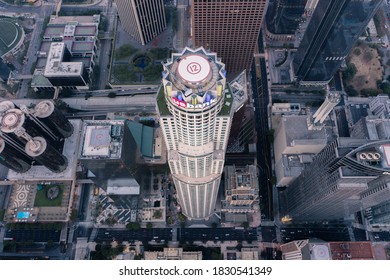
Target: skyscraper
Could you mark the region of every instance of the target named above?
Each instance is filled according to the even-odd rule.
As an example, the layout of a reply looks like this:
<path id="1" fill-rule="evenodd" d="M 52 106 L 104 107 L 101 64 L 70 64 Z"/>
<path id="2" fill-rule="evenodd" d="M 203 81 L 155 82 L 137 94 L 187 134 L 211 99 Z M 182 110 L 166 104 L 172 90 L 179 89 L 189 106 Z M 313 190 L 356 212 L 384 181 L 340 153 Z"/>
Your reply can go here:
<path id="1" fill-rule="evenodd" d="M 228 74 L 234 76 L 249 68 L 253 55 L 267 4 L 268 0 L 221 0 L 217 1 L 201 0 L 193 0 L 191 8 L 192 18 L 192 36 L 196 47 L 203 47 L 217 53 L 225 63 Z"/>
<path id="2" fill-rule="evenodd" d="M 124 30 L 140 43 L 144 45 L 148 43 L 166 28 L 166 21 L 163 0 L 115 0 L 118 8 L 118 12 L 121 23 Z"/>
<path id="3" fill-rule="evenodd" d="M 387 177 L 390 170 L 390 140 L 371 141 L 373 140 L 344 137 L 340 137 L 335 141 L 326 146 L 314 159 L 313 161 L 289 187 L 284 192 L 282 196 L 285 208 L 283 213 L 290 216 L 295 220 L 304 220 L 341 219 L 350 215 L 360 210 L 363 201 L 372 205 L 381 202 L 377 199 L 369 202 L 369 198 L 363 194 L 369 189 L 369 196 L 373 196 L 383 189 L 379 187 L 377 182 L 382 182 L 383 177 Z M 387 199 L 390 199 L 387 193 Z"/>
<path id="4" fill-rule="evenodd" d="M 302 84 L 311 85 L 324 85 L 329 82 L 344 60 L 359 37 L 362 33 L 382 2 L 382 0 L 330 0 L 328 1 L 319 1 L 296 54 L 293 60 L 293 68 L 296 81 Z"/>
<path id="5" fill-rule="evenodd" d="M 174 53 L 164 66 L 162 85 L 157 96 L 157 110 L 160 116 L 160 122 L 168 152 L 168 159 L 169 165 L 177 192 L 177 196 L 183 212 L 189 219 L 206 219 L 214 213 L 215 205 L 224 164 L 225 155 L 233 111 L 233 95 L 229 86 L 226 82 L 226 76 L 225 66 L 215 54 L 207 52 L 202 48 L 194 49 L 186 48 L 180 53 Z"/>
<path id="6" fill-rule="evenodd" d="M 270 2 L 266 16 L 267 30 L 267 34 L 270 33 L 274 35 L 284 35 L 286 39 L 292 39 L 294 34 L 297 29 L 302 17 L 304 13 L 307 0 L 274 0 Z M 272 35 L 267 37 L 273 37 Z"/>

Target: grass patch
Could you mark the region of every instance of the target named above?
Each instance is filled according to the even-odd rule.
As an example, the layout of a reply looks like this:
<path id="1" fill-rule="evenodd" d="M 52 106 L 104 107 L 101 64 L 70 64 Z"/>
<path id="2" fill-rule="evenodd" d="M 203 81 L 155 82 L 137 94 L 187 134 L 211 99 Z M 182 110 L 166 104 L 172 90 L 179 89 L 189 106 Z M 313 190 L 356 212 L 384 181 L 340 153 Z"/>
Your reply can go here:
<path id="1" fill-rule="evenodd" d="M 229 115 L 231 110 L 233 106 L 233 95 L 229 85 L 226 85 L 225 90 L 227 89 L 230 91 L 222 93 L 225 94 L 224 103 L 219 114 L 222 115 Z M 227 96 L 230 95 L 229 97 Z"/>
<path id="2" fill-rule="evenodd" d="M 167 106 L 164 93 L 164 88 L 165 87 L 161 86 L 157 96 L 157 100 L 158 108 L 159 111 L 161 116 L 165 116 L 170 115 L 170 112 Z"/>
<path id="3" fill-rule="evenodd" d="M 34 206 L 37 207 L 50 207 L 61 206 L 62 198 L 64 189 L 64 185 L 41 185 L 43 186 L 41 190 L 37 190 L 36 197 L 35 196 Z M 47 194 L 49 189 L 57 186 L 59 189 L 59 193 L 57 197 L 53 199 L 49 199 Z"/>

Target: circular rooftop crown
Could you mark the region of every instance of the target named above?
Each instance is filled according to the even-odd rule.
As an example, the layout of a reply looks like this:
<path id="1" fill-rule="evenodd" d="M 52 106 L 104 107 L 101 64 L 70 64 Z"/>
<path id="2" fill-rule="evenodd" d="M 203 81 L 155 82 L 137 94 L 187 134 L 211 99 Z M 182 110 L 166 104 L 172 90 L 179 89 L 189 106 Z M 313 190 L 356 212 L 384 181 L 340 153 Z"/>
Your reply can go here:
<path id="1" fill-rule="evenodd" d="M 210 75 L 211 67 L 210 62 L 206 58 L 202 56 L 197 54 L 189 55 L 183 57 L 179 62 L 177 72 L 182 79 L 187 82 L 192 83 L 197 83 L 201 82 L 205 79 Z"/>
<path id="2" fill-rule="evenodd" d="M 50 101 L 49 100 L 45 100 L 40 102 L 35 106 L 35 111 L 34 115 L 39 118 L 45 118 L 51 115 L 55 108 L 54 104 Z"/>
<path id="3" fill-rule="evenodd" d="M 5 132 L 6 133 L 14 132 L 17 128 L 21 127 L 24 122 L 25 118 L 24 114 L 21 110 L 17 109 L 10 109 L 3 114 L 1 121 L 1 131 Z"/>
<path id="4" fill-rule="evenodd" d="M 32 157 L 36 157 L 40 155 L 46 150 L 47 144 L 46 140 L 44 138 L 40 137 L 34 137 L 31 141 L 27 142 L 25 147 L 25 151 L 28 155 Z"/>

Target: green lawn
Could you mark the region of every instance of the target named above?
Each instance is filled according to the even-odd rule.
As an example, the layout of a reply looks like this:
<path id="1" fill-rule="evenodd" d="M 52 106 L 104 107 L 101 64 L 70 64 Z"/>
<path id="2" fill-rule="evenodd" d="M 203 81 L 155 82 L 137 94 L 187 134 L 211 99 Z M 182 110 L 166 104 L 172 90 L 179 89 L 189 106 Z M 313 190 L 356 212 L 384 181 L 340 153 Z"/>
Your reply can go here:
<path id="1" fill-rule="evenodd" d="M 37 207 L 50 207 L 61 206 L 62 198 L 64 189 L 64 185 L 44 185 L 43 189 L 41 190 L 37 190 L 36 197 L 35 196 L 34 206 Z M 60 190 L 59 196 L 52 200 L 47 197 L 47 190 L 52 187 L 55 187 L 53 186 L 58 186 Z"/>

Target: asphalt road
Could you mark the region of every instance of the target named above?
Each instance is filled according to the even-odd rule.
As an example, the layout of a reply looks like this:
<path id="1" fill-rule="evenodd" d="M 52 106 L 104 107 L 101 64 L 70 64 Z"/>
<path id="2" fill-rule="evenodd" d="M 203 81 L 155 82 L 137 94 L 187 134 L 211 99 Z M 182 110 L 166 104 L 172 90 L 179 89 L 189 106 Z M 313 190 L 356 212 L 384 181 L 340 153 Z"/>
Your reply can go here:
<path id="1" fill-rule="evenodd" d="M 216 229 L 210 228 L 183 228 L 179 230 L 179 235 L 178 239 L 182 241 L 204 241 L 208 240 L 221 241 L 247 241 L 249 242 L 257 240 L 257 231 L 255 228 L 247 229 L 248 230 L 229 228 L 214 228 Z"/>
<path id="2" fill-rule="evenodd" d="M 14 238 L 12 239 L 18 242 L 19 241 L 24 241 L 43 242 L 48 242 L 46 241 L 51 240 L 54 242 L 59 242 L 61 231 L 62 230 L 38 230 L 30 229 L 28 230 L 7 230 L 5 236 L 7 238 Z"/>
<path id="3" fill-rule="evenodd" d="M 261 78 L 256 76 L 256 67 L 254 62 L 252 65 L 252 69 L 251 73 L 252 77 L 252 87 L 255 109 L 255 126 L 257 133 L 257 162 L 260 172 L 259 177 L 260 196 L 261 194 L 260 201 L 263 218 L 269 220 L 273 220 L 273 205 L 272 186 L 270 182 L 272 169 L 271 161 L 270 144 L 267 136 L 269 132 L 267 106 L 269 102 L 267 79 L 266 67 L 264 58 L 260 58 Z"/>
<path id="4" fill-rule="evenodd" d="M 280 230 L 283 243 L 286 243 L 295 240 L 299 240 L 311 238 L 317 238 L 328 242 L 333 241 L 350 241 L 349 233 L 347 227 L 318 227 L 314 228 L 298 227 L 281 228 Z"/>
<path id="5" fill-rule="evenodd" d="M 150 241 L 152 240 L 159 241 L 163 240 L 168 241 L 172 239 L 172 234 L 170 228 L 157 228 L 150 230 L 146 229 L 132 230 L 128 230 L 106 229 L 99 229 L 97 235 L 95 239 L 96 242 L 111 241 L 114 239 L 121 241 L 137 241 L 135 240 L 144 241 Z"/>

